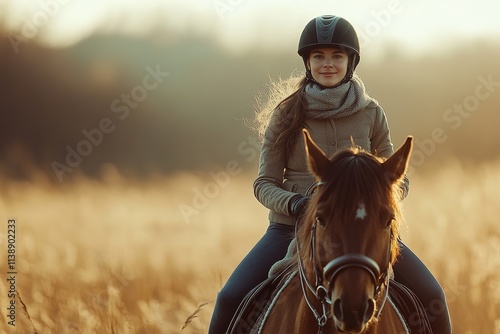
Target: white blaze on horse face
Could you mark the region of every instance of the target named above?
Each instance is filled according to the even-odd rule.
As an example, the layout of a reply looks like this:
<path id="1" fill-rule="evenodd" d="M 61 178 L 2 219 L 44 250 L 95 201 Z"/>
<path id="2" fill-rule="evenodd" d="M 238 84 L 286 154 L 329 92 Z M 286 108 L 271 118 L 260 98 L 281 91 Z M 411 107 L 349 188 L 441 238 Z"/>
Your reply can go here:
<path id="1" fill-rule="evenodd" d="M 360 203 L 358 209 L 357 209 L 355 218 L 358 219 L 358 218 L 364 220 L 364 219 L 367 215 L 366 210 L 364 204 L 365 203 Z"/>

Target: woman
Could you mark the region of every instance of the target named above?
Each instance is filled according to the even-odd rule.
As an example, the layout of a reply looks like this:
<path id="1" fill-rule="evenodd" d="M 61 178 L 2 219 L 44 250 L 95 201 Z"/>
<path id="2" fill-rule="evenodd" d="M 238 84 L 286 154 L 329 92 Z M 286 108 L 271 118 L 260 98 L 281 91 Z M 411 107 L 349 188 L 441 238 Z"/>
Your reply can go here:
<path id="1" fill-rule="evenodd" d="M 269 211 L 270 225 L 262 238 L 239 265 L 218 295 L 209 330 L 209 334 L 220 334 L 225 333 L 233 315 L 244 296 L 267 277 L 270 267 L 277 261 L 283 258 L 293 236 L 294 224 L 304 211 L 308 201 L 307 192 L 315 180 L 308 170 L 304 145 L 301 133 L 303 127 L 308 128 L 315 142 L 330 156 L 340 149 L 351 147 L 353 142 L 365 150 L 381 157 L 389 157 L 394 152 L 385 113 L 376 100 L 367 95 L 363 83 L 353 72 L 360 61 L 358 37 L 352 25 L 343 18 L 328 15 L 315 18 L 306 25 L 300 37 L 298 53 L 304 60 L 307 75 L 300 81 L 298 89 L 280 102 L 267 117 L 260 117 L 265 127 L 258 176 L 254 183 L 254 195 Z M 418 296 L 428 311 L 433 332 L 441 334 L 451 333 L 451 325 L 443 291 L 434 277 L 421 261 L 402 243 L 401 252 L 394 268 L 396 280 L 412 289 Z M 406 178 L 401 195 L 405 196 L 408 190 L 408 181 Z"/>

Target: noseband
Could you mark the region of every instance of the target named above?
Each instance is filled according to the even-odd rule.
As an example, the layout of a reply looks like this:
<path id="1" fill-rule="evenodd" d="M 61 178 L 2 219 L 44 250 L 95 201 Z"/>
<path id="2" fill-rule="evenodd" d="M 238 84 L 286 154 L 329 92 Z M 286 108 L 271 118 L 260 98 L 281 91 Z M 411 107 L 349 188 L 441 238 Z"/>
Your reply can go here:
<path id="1" fill-rule="evenodd" d="M 330 261 L 323 269 L 323 275 L 330 283 L 330 288 L 333 284 L 333 283 L 339 274 L 343 271 L 352 268 L 359 268 L 365 270 L 369 274 L 376 289 L 374 295 L 378 294 L 377 288 L 380 288 L 380 269 L 377 263 L 371 258 L 362 254 L 347 254 L 336 258 Z"/>

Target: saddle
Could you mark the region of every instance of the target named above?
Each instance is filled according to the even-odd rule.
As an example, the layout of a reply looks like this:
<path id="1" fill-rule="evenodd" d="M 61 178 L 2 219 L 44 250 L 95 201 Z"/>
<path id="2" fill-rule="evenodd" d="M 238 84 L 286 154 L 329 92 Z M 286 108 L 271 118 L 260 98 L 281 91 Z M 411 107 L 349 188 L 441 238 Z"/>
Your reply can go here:
<path id="1" fill-rule="evenodd" d="M 296 267 L 294 263 L 285 268 L 276 272 L 271 276 L 249 292 L 238 308 L 231 322 L 226 334 L 257 334 L 261 324 L 267 311 L 271 307 L 277 291 L 282 287 L 289 277 L 296 272 Z M 391 279 L 389 286 L 389 297 L 403 318 L 410 333 L 421 334 L 432 334 L 432 330 L 424 307 L 416 295 L 409 289 L 405 286 Z"/>
<path id="2" fill-rule="evenodd" d="M 285 283 L 290 275 L 294 274 L 296 270 L 294 262 L 283 269 L 276 271 L 264 281 L 249 292 L 240 304 L 235 314 L 232 319 L 227 331 L 226 334 L 255 334 L 259 333 L 259 327 L 263 320 L 267 310 L 270 308 L 272 303 L 276 296 L 277 292 Z"/>

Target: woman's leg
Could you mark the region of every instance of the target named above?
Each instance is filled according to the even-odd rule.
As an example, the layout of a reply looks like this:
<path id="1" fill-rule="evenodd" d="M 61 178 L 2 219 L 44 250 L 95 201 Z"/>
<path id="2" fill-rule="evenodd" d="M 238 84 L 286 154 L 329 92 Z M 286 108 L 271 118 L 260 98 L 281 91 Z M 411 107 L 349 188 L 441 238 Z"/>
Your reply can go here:
<path id="1" fill-rule="evenodd" d="M 442 288 L 432 274 L 418 257 L 406 246 L 400 242 L 401 252 L 395 264 L 394 269 L 395 280 L 400 283 L 405 285 L 417 295 L 422 303 L 427 312 L 433 333 L 440 334 L 447 334 L 452 333 L 451 324 L 445 296 Z"/>
<path id="2" fill-rule="evenodd" d="M 274 263 L 281 259 L 286 255 L 287 249 L 293 237 L 294 226 L 271 223 L 264 235 L 237 267 L 231 275 L 223 288 L 218 294 L 214 310 L 209 328 L 209 334 L 224 334 L 226 331 L 234 314 L 240 303 L 249 291 L 267 278 L 269 270 Z"/>

